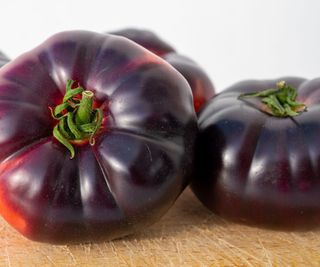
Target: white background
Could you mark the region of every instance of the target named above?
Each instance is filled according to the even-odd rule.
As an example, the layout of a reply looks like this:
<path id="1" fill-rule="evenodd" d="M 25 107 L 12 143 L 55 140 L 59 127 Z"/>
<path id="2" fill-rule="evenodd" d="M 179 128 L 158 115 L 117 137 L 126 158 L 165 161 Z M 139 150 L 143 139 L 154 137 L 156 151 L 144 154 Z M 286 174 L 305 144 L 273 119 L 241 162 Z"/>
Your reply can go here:
<path id="1" fill-rule="evenodd" d="M 83 1 L 77 0 L 33 1 L 3 0 L 0 4 L 0 22 L 1 36 L 0 49 L 9 56 L 13 58 L 37 45 L 56 32 L 73 29 L 83 29 L 101 32 L 117 30 L 126 27 L 146 28 L 154 31 L 178 49 L 181 53 L 193 58 L 207 71 L 219 91 L 233 83 L 243 79 L 276 78 L 283 75 L 293 75 L 311 78 L 320 76 L 320 0 L 270 0 L 266 1 L 252 0 L 199 0 L 195 1 L 181 0 L 160 0 L 156 1 L 146 0 L 127 0 L 99 1 L 95 0 Z"/>

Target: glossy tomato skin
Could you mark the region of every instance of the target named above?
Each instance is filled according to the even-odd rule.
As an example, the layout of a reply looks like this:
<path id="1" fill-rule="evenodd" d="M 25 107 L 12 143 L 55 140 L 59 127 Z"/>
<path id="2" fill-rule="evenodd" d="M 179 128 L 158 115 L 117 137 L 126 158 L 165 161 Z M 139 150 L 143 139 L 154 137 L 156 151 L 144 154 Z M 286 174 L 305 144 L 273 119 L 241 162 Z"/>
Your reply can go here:
<path id="1" fill-rule="evenodd" d="M 9 63 L 9 58 L 4 54 L 0 51 L 0 67 L 1 67 L 7 63 L 8 61 Z"/>
<path id="2" fill-rule="evenodd" d="M 99 239 L 103 240 L 117 238 L 137 231 L 157 221 L 169 208 L 188 183 L 193 161 L 193 146 L 197 129 L 196 116 L 193 108 L 191 89 L 183 77 L 165 61 L 125 38 L 83 31 L 73 31 L 60 33 L 52 37 L 38 47 L 5 65 L 0 71 L 0 213 L 10 224 L 27 237 L 34 240 L 53 243 L 74 242 Z M 67 78 L 76 80 L 79 84 L 95 93 L 95 105 L 103 110 L 104 117 L 102 129 L 96 137 L 95 145 L 76 146 L 76 157 L 70 160 L 70 152 L 52 136 L 52 129 L 57 122 L 52 118 L 48 107 L 54 107 L 62 102 Z"/>
<path id="3" fill-rule="evenodd" d="M 215 92 L 214 86 L 210 79 L 204 70 L 195 62 L 189 58 L 180 54 L 176 52 L 174 48 L 165 42 L 154 33 L 150 31 L 137 29 L 128 28 L 128 29 L 119 30 L 111 33 L 113 34 L 123 36 L 139 44 L 144 47 L 150 51 L 163 58 L 168 62 L 184 76 L 188 82 L 192 90 L 194 99 L 194 106 L 197 113 L 209 99 L 214 96 Z"/>
<path id="4" fill-rule="evenodd" d="M 128 28 L 120 30 L 111 32 L 110 31 L 111 34 L 125 37 L 135 42 L 144 47 L 153 53 L 157 55 L 162 57 L 169 53 L 174 53 L 176 52 L 174 48 L 169 44 L 163 40 L 153 32 L 152 31 L 132 28 Z"/>
<path id="5" fill-rule="evenodd" d="M 275 80 L 259 81 L 246 81 L 236 84 L 212 99 L 199 115 L 199 134 L 196 151 L 196 175 L 192 182 L 192 189 L 204 205 L 221 216 L 242 223 L 281 229 L 290 229 L 303 230 L 318 227 L 320 223 L 320 133 L 320 79 L 309 80 L 288 77 Z M 276 82 L 283 80 L 297 88 L 298 94 L 297 100 L 305 103 L 308 107 L 308 111 L 291 118 L 277 118 L 260 111 L 263 104 L 237 99 L 241 93 L 258 91 L 269 88 L 274 88 Z"/>

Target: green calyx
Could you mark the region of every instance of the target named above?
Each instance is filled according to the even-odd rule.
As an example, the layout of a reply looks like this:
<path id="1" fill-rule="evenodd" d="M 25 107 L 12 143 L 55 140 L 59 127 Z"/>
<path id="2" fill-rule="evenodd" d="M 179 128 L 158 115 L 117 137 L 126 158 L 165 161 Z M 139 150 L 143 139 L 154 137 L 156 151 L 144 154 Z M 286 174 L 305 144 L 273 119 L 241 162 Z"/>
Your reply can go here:
<path id="1" fill-rule="evenodd" d="M 296 101 L 297 93 L 296 89 L 288 84 L 284 81 L 281 81 L 276 84 L 276 88 L 267 89 L 259 92 L 245 93 L 240 95 L 239 98 L 246 98 L 257 97 L 261 98 L 261 102 L 265 104 L 270 110 L 270 114 L 277 117 L 291 117 L 296 116 L 303 112 L 307 110 L 306 104 Z"/>
<path id="2" fill-rule="evenodd" d="M 75 155 L 75 151 L 73 145 L 88 140 L 90 145 L 94 146 L 95 142 L 94 137 L 102 125 L 102 118 L 103 120 L 102 110 L 98 108 L 93 109 L 94 92 L 86 90 L 80 86 L 72 89 L 74 82 L 73 80 L 68 80 L 66 84 L 66 91 L 61 104 L 57 105 L 54 109 L 50 108 L 51 112 L 53 118 L 59 121 L 53 129 L 53 136 L 71 152 L 71 160 Z"/>

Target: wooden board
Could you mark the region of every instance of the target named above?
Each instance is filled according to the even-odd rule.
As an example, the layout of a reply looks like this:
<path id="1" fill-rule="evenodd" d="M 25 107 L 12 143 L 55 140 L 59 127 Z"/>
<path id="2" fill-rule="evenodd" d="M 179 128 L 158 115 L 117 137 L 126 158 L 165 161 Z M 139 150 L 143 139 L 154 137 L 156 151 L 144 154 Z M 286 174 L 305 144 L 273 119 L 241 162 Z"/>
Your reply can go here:
<path id="1" fill-rule="evenodd" d="M 204 208 L 188 189 L 176 203 L 174 207 L 158 223 L 141 233 L 112 242 L 57 246 L 28 241 L 16 232 L 2 220 L 0 220 L 0 266 L 114 266 L 118 267 L 125 266 L 285 266 L 320 266 L 320 231 L 307 232 L 303 233 L 295 232 L 285 232 L 265 230 L 249 227 L 228 222 L 219 218 Z"/>

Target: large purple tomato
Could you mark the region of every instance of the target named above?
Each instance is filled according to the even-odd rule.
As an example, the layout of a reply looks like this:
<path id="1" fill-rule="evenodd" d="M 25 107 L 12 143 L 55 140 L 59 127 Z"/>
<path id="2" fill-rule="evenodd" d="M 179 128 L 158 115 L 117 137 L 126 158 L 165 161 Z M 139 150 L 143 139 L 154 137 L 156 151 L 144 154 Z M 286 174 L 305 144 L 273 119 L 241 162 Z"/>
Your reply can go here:
<path id="1" fill-rule="evenodd" d="M 187 184 L 192 166 L 194 141 L 197 130 L 196 116 L 193 107 L 191 90 L 187 82 L 171 65 L 152 53 L 127 39 L 115 36 L 84 31 L 71 31 L 56 34 L 38 47 L 10 62 L 0 69 L 0 214 L 15 228 L 30 239 L 54 243 L 117 238 L 142 229 L 159 219 L 174 202 Z"/>
<path id="2" fill-rule="evenodd" d="M 222 92 L 211 100 L 199 115 L 199 135 L 196 152 L 196 168 L 197 174 L 192 182 L 193 190 L 200 200 L 212 211 L 224 217 L 238 222 L 281 229 L 305 229 L 320 226 L 320 90 L 320 79 L 308 80 L 290 77 L 281 79 L 260 81 L 254 80 L 241 82 Z"/>

